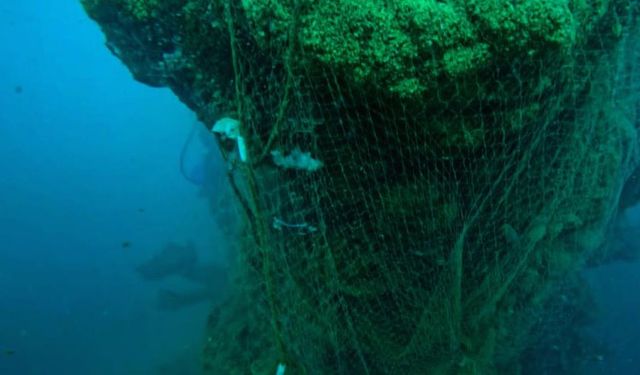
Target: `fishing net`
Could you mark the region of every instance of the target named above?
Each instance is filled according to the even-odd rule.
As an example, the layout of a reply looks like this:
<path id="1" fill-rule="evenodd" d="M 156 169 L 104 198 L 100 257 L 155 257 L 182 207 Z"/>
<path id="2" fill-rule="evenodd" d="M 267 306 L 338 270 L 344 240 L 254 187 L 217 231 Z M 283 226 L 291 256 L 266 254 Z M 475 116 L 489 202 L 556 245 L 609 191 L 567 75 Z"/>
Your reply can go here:
<path id="1" fill-rule="evenodd" d="M 82 0 L 86 10 L 103 27 L 109 48 L 126 63 L 136 79 L 154 86 L 169 86 L 214 131 L 229 166 L 228 178 L 245 220 L 239 244 L 233 296 L 210 315 L 204 354 L 205 368 L 212 374 L 275 374 L 279 366 L 289 374 L 456 374 L 527 373 L 527 361 L 542 329 L 550 332 L 567 323 L 568 299 L 562 285 L 581 285 L 577 273 L 588 262 L 609 257 L 601 249 L 610 222 L 617 213 L 621 189 L 638 164 L 638 116 L 640 112 L 640 5 L 639 1 L 499 0 L 396 1 L 302 0 Z"/>

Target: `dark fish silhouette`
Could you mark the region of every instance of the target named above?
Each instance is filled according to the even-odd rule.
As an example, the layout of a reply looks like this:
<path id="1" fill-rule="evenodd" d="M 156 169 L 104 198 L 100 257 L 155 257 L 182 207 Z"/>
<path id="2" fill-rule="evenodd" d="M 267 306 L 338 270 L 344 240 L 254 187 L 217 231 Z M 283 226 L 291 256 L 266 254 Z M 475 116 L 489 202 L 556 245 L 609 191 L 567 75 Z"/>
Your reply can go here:
<path id="1" fill-rule="evenodd" d="M 194 244 L 190 242 L 184 246 L 173 243 L 168 243 L 162 250 L 147 261 L 143 263 L 136 268 L 137 273 L 145 280 L 159 280 L 172 275 L 181 275 L 190 273 L 192 268 L 197 264 L 197 252 Z"/>
<path id="2" fill-rule="evenodd" d="M 169 243 L 158 253 L 149 260 L 136 268 L 137 273 L 144 279 L 150 281 L 156 281 L 171 277 L 178 277 L 193 284 L 193 287 L 185 290 L 162 288 L 158 295 L 158 308 L 165 310 L 175 310 L 207 301 L 218 302 L 224 297 L 228 284 L 228 270 L 221 265 L 213 263 L 200 264 L 195 246 L 191 241 L 185 245 Z"/>

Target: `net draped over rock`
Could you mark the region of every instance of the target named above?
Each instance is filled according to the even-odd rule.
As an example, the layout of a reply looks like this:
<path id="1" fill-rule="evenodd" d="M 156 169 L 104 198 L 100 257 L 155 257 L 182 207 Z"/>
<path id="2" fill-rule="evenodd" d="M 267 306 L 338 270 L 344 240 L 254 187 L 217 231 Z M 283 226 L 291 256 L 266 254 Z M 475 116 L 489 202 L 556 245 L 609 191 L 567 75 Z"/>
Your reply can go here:
<path id="1" fill-rule="evenodd" d="M 168 86 L 211 128 L 219 118 L 236 119 L 247 160 L 239 160 L 237 141 L 216 135 L 230 165 L 229 180 L 244 211 L 245 224 L 232 298 L 211 314 L 204 355 L 205 367 L 212 374 L 275 374 L 278 364 L 286 364 L 286 374 L 448 374 L 535 373 L 527 359 L 546 327 L 561 327 L 583 300 L 578 272 L 587 264 L 611 258 L 602 248 L 609 225 L 619 211 L 621 191 L 639 163 L 638 134 L 640 105 L 640 3 L 636 0 L 571 1 L 567 0 L 206 0 L 81 0 L 88 14 L 101 25 L 111 51 L 127 65 L 136 79 L 152 86 Z M 632 193 L 625 207 L 638 198 Z"/>

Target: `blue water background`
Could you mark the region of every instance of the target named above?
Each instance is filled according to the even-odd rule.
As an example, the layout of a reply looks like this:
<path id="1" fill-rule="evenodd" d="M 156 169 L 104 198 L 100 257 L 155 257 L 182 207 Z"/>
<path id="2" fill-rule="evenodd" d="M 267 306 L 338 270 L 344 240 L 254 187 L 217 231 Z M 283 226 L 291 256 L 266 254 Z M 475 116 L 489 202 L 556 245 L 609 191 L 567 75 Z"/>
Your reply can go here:
<path id="1" fill-rule="evenodd" d="M 194 240 L 203 257 L 219 258 L 219 236 L 207 202 L 197 189 L 180 175 L 178 160 L 183 143 L 195 121 L 193 114 L 166 89 L 152 89 L 134 81 L 125 67 L 103 46 L 103 37 L 96 25 L 84 15 L 78 1 L 25 0 L 0 3 L 0 132 L 0 374 L 156 374 L 161 364 L 173 363 L 181 374 L 198 373 L 189 366 L 198 363 L 204 326 L 209 305 L 203 304 L 173 312 L 159 311 L 155 304 L 159 285 L 141 280 L 133 271 L 135 266 L 157 252 L 166 242 Z M 611 346 L 615 353 L 594 362 L 593 372 L 605 374 L 640 374 L 640 265 L 619 263 L 587 273 L 600 303 L 599 320 L 592 333 Z M 130 247 L 122 248 L 122 241 L 130 241 Z"/>
<path id="2" fill-rule="evenodd" d="M 640 374 L 640 261 L 619 261 L 586 270 L 584 275 L 596 299 L 596 303 L 594 316 L 596 320 L 587 329 L 588 334 L 605 348 L 601 358 L 595 359 L 588 375 L 633 375 Z M 611 240 L 629 247 L 637 253 L 640 245 L 640 206 L 636 205 L 622 214 L 626 223 L 630 225 L 628 229 L 617 235 L 613 235 Z"/>
<path id="3" fill-rule="evenodd" d="M 205 259 L 219 257 L 218 235 L 206 198 L 180 175 L 178 160 L 183 143 L 196 121 L 193 114 L 167 89 L 153 89 L 134 81 L 125 66 L 105 48 L 99 27 L 84 14 L 78 1 L 25 0 L 0 2 L 0 189 L 0 374 L 153 374 L 162 363 L 178 362 L 198 364 L 205 321 L 211 306 L 205 303 L 177 311 L 164 312 L 155 307 L 159 283 L 144 282 L 134 271 L 134 267 L 159 251 L 169 241 L 183 243 L 192 239 Z M 131 243 L 123 249 L 123 241 Z"/>

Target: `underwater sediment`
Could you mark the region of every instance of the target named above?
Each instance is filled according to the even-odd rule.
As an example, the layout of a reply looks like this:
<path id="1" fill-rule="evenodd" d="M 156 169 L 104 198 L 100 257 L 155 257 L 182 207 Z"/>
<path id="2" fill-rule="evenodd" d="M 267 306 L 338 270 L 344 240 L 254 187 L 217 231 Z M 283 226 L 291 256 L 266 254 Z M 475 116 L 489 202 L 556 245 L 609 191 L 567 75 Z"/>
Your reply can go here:
<path id="1" fill-rule="evenodd" d="M 602 263 L 616 256 L 603 247 L 609 226 L 621 209 L 637 202 L 639 193 L 632 176 L 639 164 L 640 88 L 640 2 L 636 0 L 573 1 L 567 0 L 359 0 L 81 0 L 88 14 L 102 27 L 108 48 L 127 65 L 136 80 L 152 86 L 168 86 L 214 133 L 230 167 L 229 180 L 245 218 L 231 298 L 211 313 L 203 355 L 204 368 L 211 374 L 275 374 L 278 368 L 292 374 L 536 374 L 532 359 L 544 340 L 541 332 L 570 330 L 589 302 L 578 272 L 588 264 Z"/>

